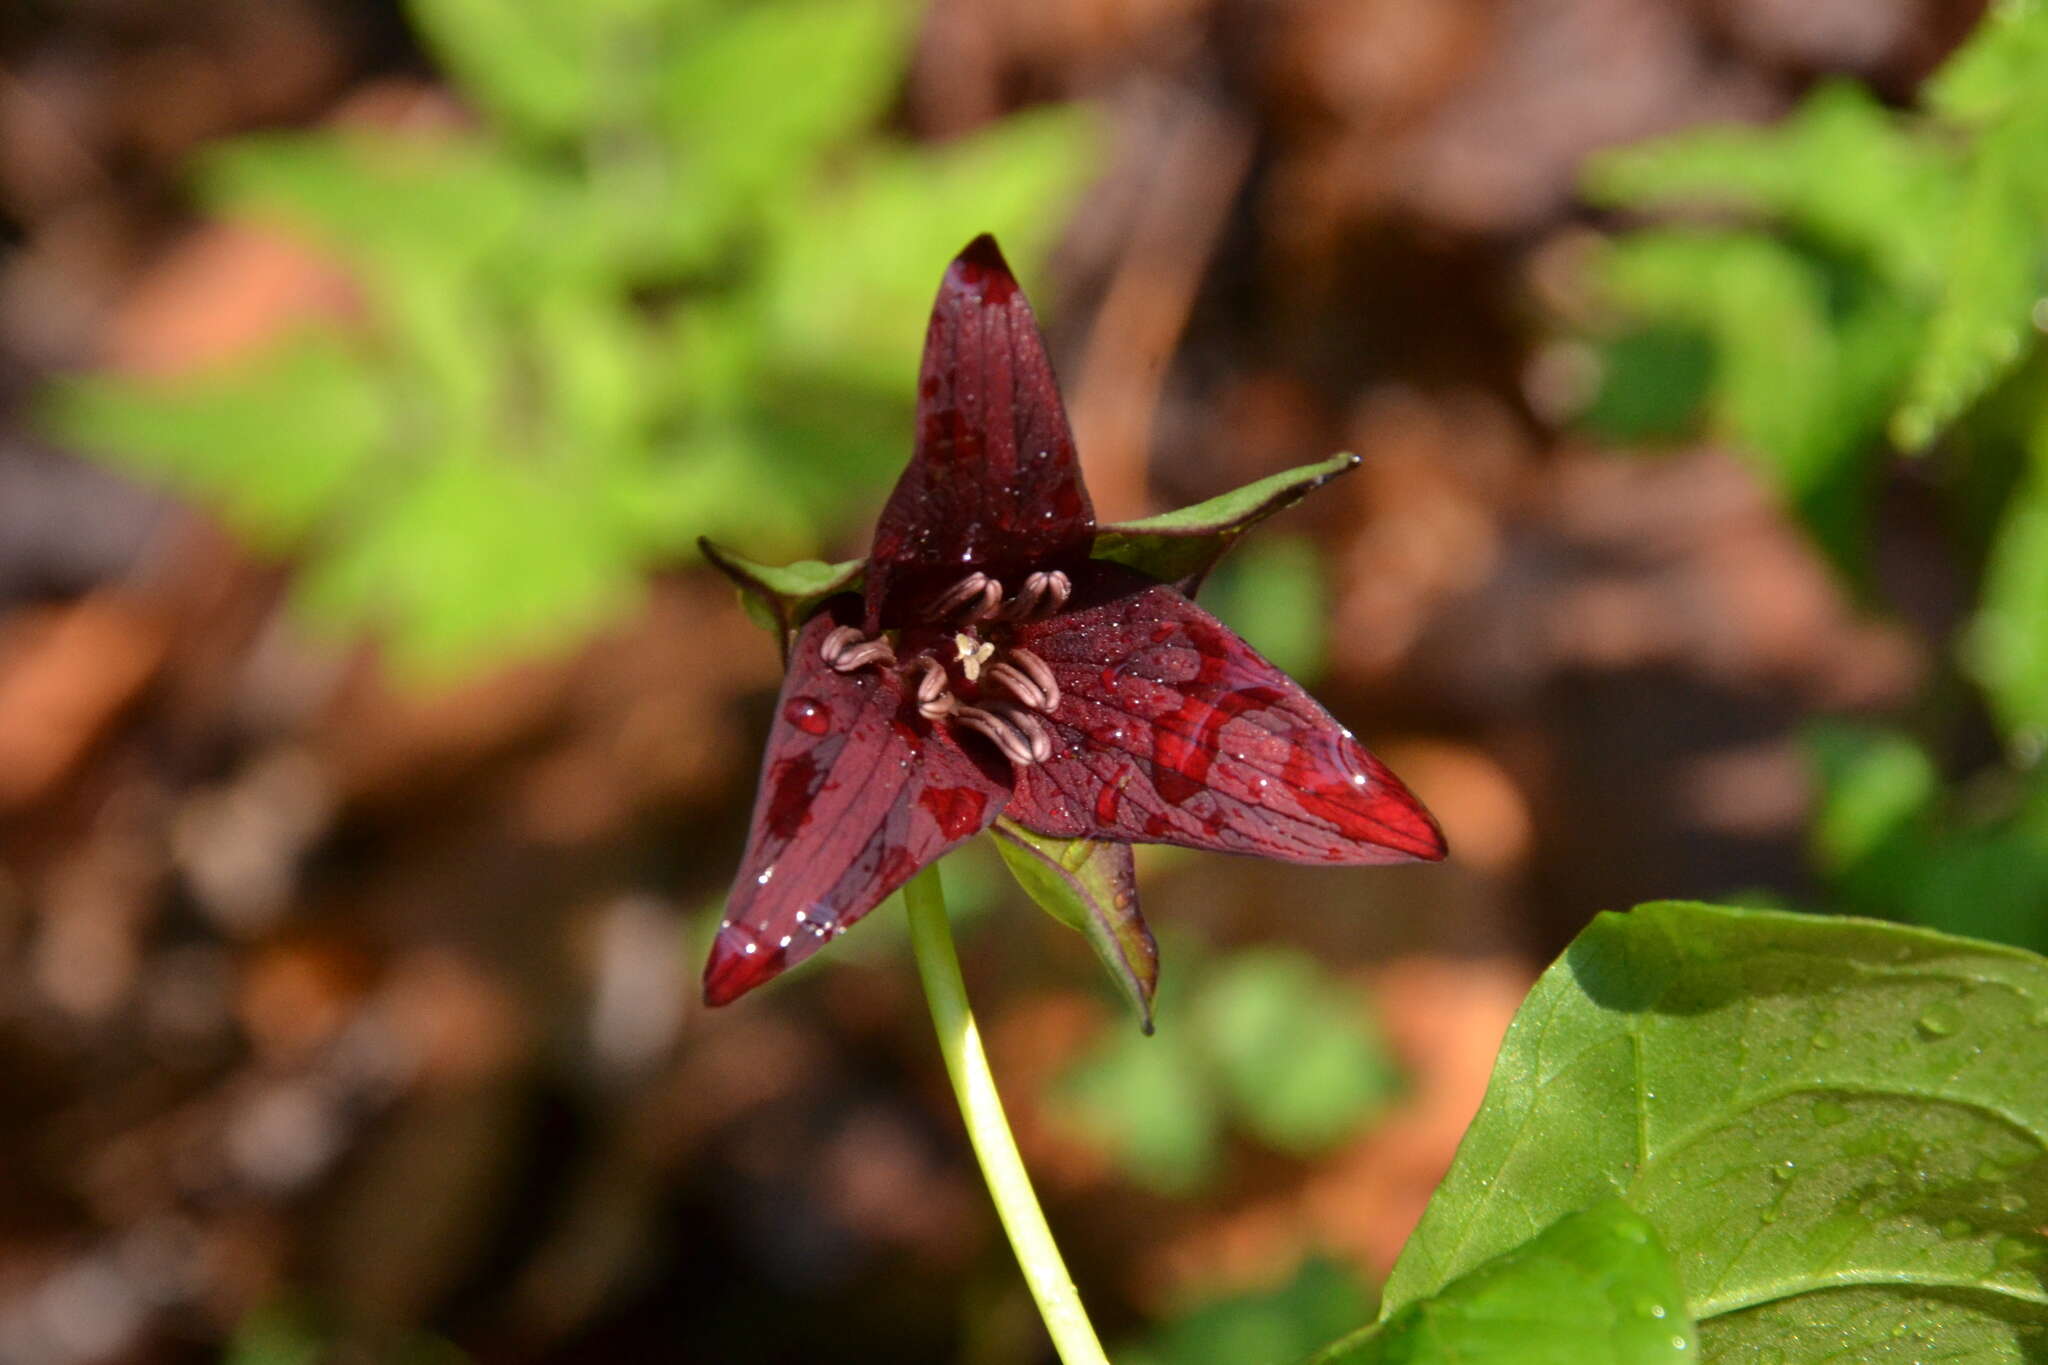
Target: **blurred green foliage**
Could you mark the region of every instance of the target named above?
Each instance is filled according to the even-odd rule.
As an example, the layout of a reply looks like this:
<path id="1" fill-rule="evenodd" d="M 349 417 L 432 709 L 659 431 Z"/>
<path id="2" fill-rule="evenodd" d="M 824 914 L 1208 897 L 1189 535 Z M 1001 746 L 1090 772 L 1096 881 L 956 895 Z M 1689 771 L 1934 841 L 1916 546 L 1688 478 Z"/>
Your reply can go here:
<path id="1" fill-rule="evenodd" d="M 1121 1028 L 1111 1028 L 1065 1077 L 1055 1103 L 1066 1124 L 1108 1148 L 1132 1180 L 1162 1193 L 1183 1193 L 1200 1187 L 1220 1172 L 1228 1132 L 1233 1128 L 1275 1150 L 1300 1157 L 1320 1153 L 1351 1137 L 1380 1112 L 1399 1090 L 1400 1079 L 1387 1047 L 1356 994 L 1302 952 L 1261 947 L 1203 958 L 1191 943 L 1176 940 L 1170 950 L 1152 1038 Z"/>
<path id="2" fill-rule="evenodd" d="M 1372 1297 L 1352 1270 L 1337 1262 L 1319 1258 L 1305 1262 L 1290 1281 L 1272 1290 L 1219 1296 L 1197 1301 L 1155 1330 L 1144 1342 L 1123 1347 L 1114 1356 L 1123 1365 L 1274 1365 L 1301 1360 L 1328 1341 L 1352 1329 L 1373 1311 Z"/>
<path id="3" fill-rule="evenodd" d="M 761 553 L 810 553 L 893 474 L 907 453 L 917 351 L 941 264 L 976 232 L 991 230 L 1028 266 L 1057 233 L 1092 158 L 1089 122 L 1076 110 L 1037 110 L 944 146 L 915 145 L 882 132 L 913 34 L 909 0 L 412 0 L 415 25 L 482 120 L 466 131 L 344 129 L 247 137 L 213 149 L 198 168 L 198 195 L 213 213 L 277 224 L 343 261 L 362 297 L 361 325 L 321 325 L 231 369 L 168 386 L 90 377 L 57 392 L 49 416 L 61 435 L 208 504 L 258 547 L 302 557 L 295 603 L 329 629 L 378 628 L 400 673 L 429 680 L 573 641 L 630 602 L 647 567 L 692 558 L 697 535 L 734 539 Z"/>
<path id="4" fill-rule="evenodd" d="M 2040 337 L 2048 319 L 2048 5 L 2001 2 L 1904 111 L 1887 107 L 1856 84 L 1826 83 L 1776 127 L 1702 130 L 1608 153 L 1590 164 L 1585 184 L 1595 202 L 1661 219 L 1618 235 L 1597 257 L 1601 292 L 1614 311 L 1602 336 L 1602 386 L 1581 417 L 1606 435 L 1629 440 L 1684 432 L 1700 413 L 1712 432 L 1748 454 L 1851 584 L 1875 607 L 1879 586 L 1870 561 L 1878 494 L 1902 457 L 1918 458 L 1917 477 L 1943 498 L 1952 562 L 1977 578 L 1974 610 L 1914 722 L 1919 735 L 1833 730 L 1815 739 L 1824 794 L 1814 855 L 1843 908 L 1910 917 L 1959 932 L 2048 947 L 2048 778 L 2038 761 L 2048 738 L 2048 361 Z M 1942 754 L 1978 722 L 1985 715 L 2004 742 L 2005 759 L 1945 790 Z"/>

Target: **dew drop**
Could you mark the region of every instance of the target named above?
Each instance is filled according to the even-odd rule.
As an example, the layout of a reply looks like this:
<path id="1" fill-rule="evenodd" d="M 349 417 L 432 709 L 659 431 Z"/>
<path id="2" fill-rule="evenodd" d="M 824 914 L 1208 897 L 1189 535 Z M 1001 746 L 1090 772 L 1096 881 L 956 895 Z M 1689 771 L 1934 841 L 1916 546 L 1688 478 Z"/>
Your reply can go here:
<path id="1" fill-rule="evenodd" d="M 1943 1237 L 1948 1240 L 1959 1240 L 1970 1236 L 1977 1230 L 1968 1220 L 1958 1217 L 1950 1219 L 1943 1223 L 1940 1230 Z"/>
<path id="2" fill-rule="evenodd" d="M 2000 1192 L 1994 1200 L 1995 1207 L 2002 1213 L 2013 1214 L 2021 1212 L 2027 1208 L 2029 1202 L 2026 1196 L 2018 1190 L 2008 1188 Z"/>
<path id="3" fill-rule="evenodd" d="M 829 728 L 832 718 L 830 710 L 814 699 L 807 697 L 797 697 L 791 699 L 783 708 L 783 718 L 803 732 L 813 735 L 824 735 Z"/>
<path id="4" fill-rule="evenodd" d="M 1917 1028 L 1927 1038 L 1943 1038 L 1955 1034 L 1962 1026 L 1964 1021 L 1961 1012 L 1953 1002 L 1939 1001 L 1928 1006 L 1920 1015 L 1917 1021 Z"/>
<path id="5" fill-rule="evenodd" d="M 1780 1182 L 1789 1182 L 1796 1173 L 1796 1162 L 1788 1159 L 1772 1165 L 1771 1172 L 1772 1178 Z"/>
<path id="6" fill-rule="evenodd" d="M 1817 1102 L 1814 1107 L 1814 1118 L 1818 1124 L 1825 1127 L 1837 1125 L 1848 1120 L 1851 1116 L 1851 1112 L 1846 1105 L 1832 1099 L 1824 1099 Z"/>
<path id="7" fill-rule="evenodd" d="M 1812 1047 L 1817 1050 L 1830 1050 L 1837 1046 L 1838 1040 L 1834 1034 L 1825 1030 L 1814 1033 L 1810 1041 Z"/>

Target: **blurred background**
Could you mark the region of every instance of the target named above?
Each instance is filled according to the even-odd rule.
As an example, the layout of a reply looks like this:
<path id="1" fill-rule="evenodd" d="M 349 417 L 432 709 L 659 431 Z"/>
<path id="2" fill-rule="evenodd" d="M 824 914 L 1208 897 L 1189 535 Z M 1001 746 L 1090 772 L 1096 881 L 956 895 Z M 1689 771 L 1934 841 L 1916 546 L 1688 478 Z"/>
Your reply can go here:
<path id="1" fill-rule="evenodd" d="M 1079 937 L 1029 907 L 977 848 L 947 864 L 970 979 L 1026 1150 L 1080 1282 L 1119 1361 L 1182 1365 L 1286 1359 L 1358 1323 L 1478 1102 L 1499 1036 L 1532 976 L 1594 912 L 1672 896 L 1877 914 L 2048 948 L 2048 300 L 2048 29 L 2036 8 L 1928 0 L 662 0 L 6 0 L 0 40 L 0 1362 L 1043 1362 L 1048 1354 L 959 1132 L 898 921 L 887 911 L 776 987 L 716 1013 L 695 1002 L 701 956 L 744 835 L 777 656 L 692 548 L 703 534 L 763 559 L 856 555 L 904 457 L 923 318 L 945 260 L 977 231 L 997 232 L 1045 319 L 1100 512 L 1137 517 L 1350 448 L 1365 466 L 1252 538 L 1207 590 L 1216 610 L 1313 687 L 1440 815 L 1455 851 L 1446 866 L 1338 873 L 1144 849 L 1143 896 L 1165 956 L 1158 1036 L 1144 1040 Z"/>

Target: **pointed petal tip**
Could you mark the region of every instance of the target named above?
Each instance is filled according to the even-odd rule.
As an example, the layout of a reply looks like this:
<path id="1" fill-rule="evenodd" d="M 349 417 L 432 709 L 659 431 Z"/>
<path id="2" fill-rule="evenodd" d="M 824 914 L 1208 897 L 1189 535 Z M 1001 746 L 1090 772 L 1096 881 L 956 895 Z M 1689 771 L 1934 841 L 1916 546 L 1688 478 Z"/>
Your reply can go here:
<path id="1" fill-rule="evenodd" d="M 955 259 L 956 264 L 970 264 L 989 269 L 1010 273 L 1006 260 L 992 233 L 985 232 L 978 235 L 959 252 Z"/>
<path id="2" fill-rule="evenodd" d="M 703 978 L 703 998 L 706 1006 L 717 1007 L 730 1003 L 779 974 L 784 969 L 786 953 L 778 949 L 762 951 L 752 935 L 737 925 L 727 924 L 720 929 L 714 941 Z"/>

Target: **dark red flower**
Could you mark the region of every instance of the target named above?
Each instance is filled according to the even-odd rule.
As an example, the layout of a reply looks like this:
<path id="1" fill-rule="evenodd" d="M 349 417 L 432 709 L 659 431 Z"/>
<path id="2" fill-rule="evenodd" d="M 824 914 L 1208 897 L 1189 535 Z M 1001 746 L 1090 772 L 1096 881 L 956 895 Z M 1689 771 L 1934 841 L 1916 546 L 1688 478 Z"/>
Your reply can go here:
<path id="1" fill-rule="evenodd" d="M 1055 865 L 1047 838 L 1105 844 L 1115 923 L 1096 937 L 1121 956 L 1142 1005 L 1150 993 L 1152 944 L 1136 914 L 1126 844 L 1156 842 L 1310 863 L 1359 865 L 1443 857 L 1442 835 L 1424 808 L 1312 698 L 1187 595 L 1237 532 L 1356 462 L 1349 457 L 1251 487 L 1215 518 L 1176 516 L 1098 529 L 1057 388 L 1032 312 L 991 237 L 980 237 L 950 265 L 935 302 L 921 368 L 915 453 L 881 514 L 860 595 L 848 590 L 862 566 L 817 567 L 801 590 L 727 553 L 706 549 L 793 632 L 745 856 L 706 970 L 706 1001 L 725 1004 L 818 950 L 928 864 L 1005 816 L 1016 845 Z"/>

